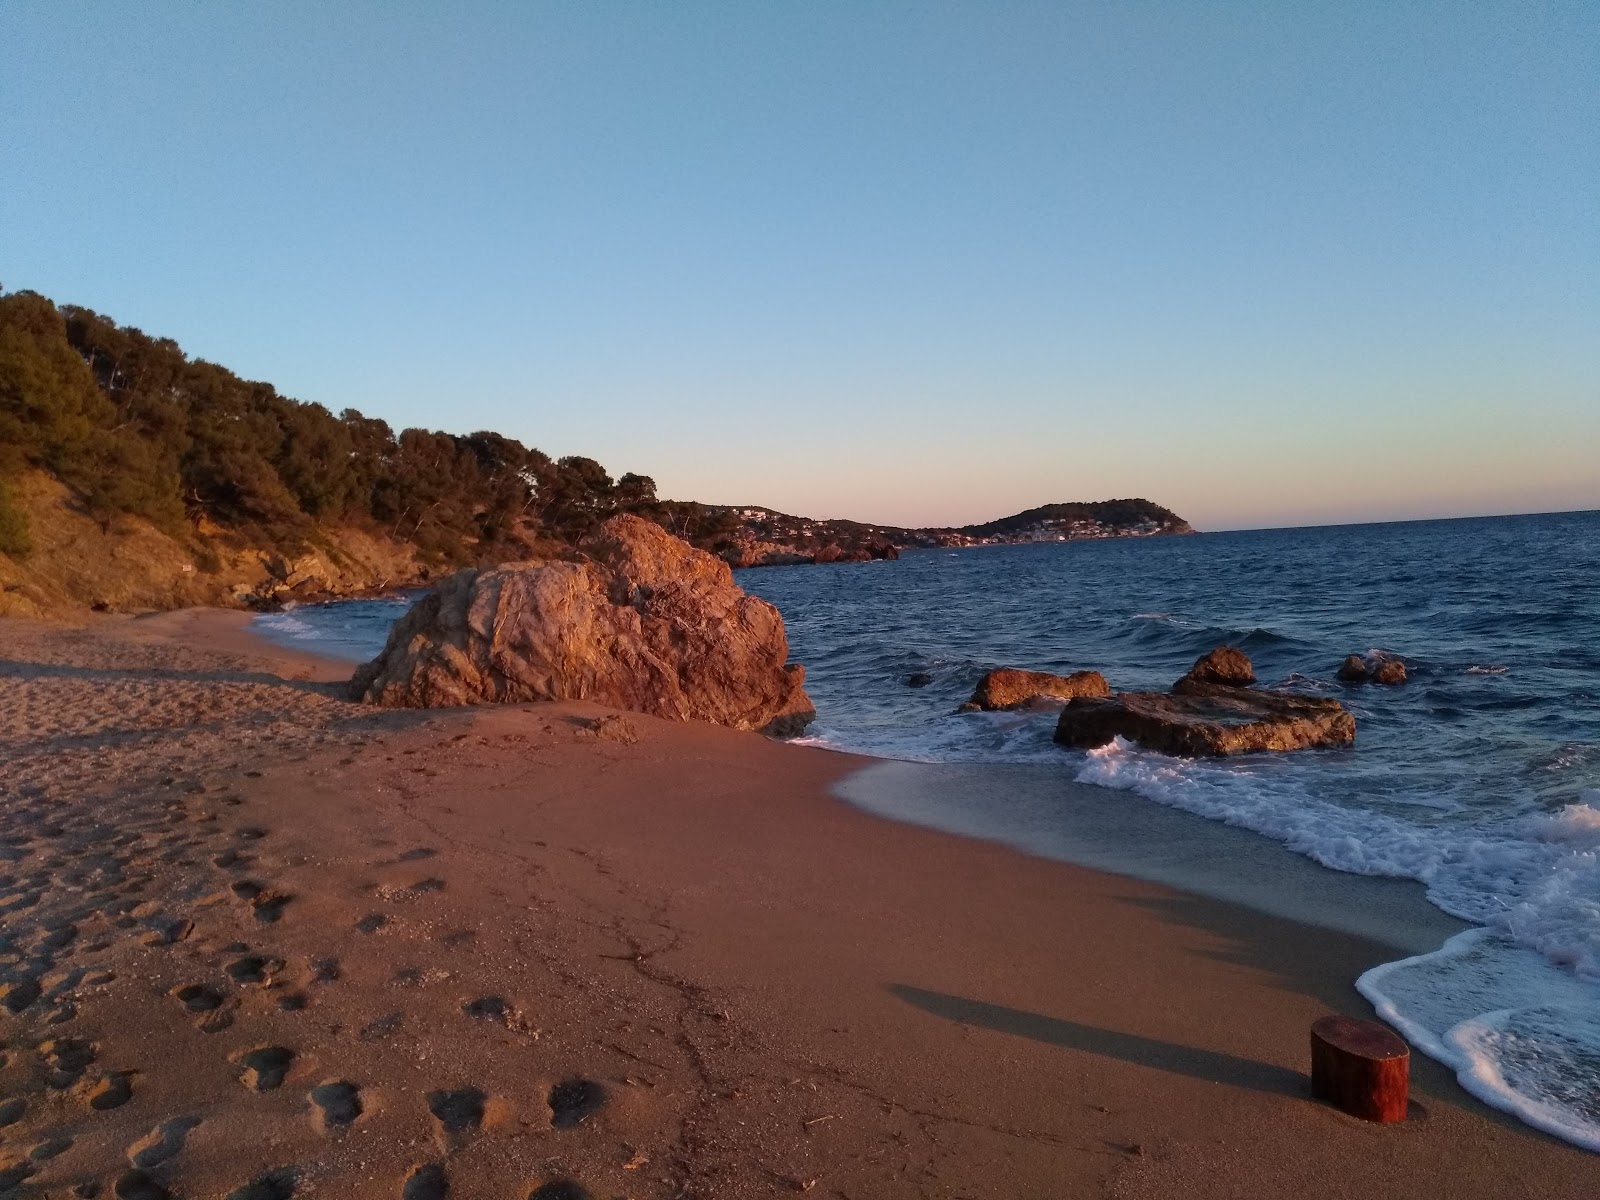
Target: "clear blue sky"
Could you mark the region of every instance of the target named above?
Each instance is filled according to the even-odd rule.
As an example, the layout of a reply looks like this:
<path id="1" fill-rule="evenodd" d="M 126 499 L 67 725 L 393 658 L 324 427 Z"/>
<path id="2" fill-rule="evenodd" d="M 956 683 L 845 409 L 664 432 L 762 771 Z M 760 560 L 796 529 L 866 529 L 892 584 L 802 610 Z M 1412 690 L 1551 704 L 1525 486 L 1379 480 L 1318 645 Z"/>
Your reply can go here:
<path id="1" fill-rule="evenodd" d="M 971 522 L 1054 500 L 1146 495 L 1211 528 L 1600 506 L 1600 3 L 1509 2 L 1040 3 L 62 4 L 0 0 L 0 284 L 91 307 L 304 400 L 455 432 L 491 427 L 544 449 L 655 476 L 663 495 L 899 523 Z"/>

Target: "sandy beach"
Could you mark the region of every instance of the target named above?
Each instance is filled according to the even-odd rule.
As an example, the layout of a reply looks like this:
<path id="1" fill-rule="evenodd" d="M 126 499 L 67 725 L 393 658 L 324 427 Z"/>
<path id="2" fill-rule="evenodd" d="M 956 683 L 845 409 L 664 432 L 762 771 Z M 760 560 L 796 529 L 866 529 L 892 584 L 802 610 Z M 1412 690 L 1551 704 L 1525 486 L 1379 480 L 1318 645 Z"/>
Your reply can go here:
<path id="1" fill-rule="evenodd" d="M 346 702 L 337 686 L 350 666 L 285 652 L 253 637 L 242 614 L 191 610 L 72 626 L 0 620 L 0 1195 L 248 1200 L 824 1196 L 856 1200 L 944 1197 L 1581 1197 L 1600 1190 L 1600 1161 L 1476 1103 L 1436 1064 L 1414 1055 L 1412 1119 L 1393 1127 L 1368 1126 L 1309 1099 L 1307 1028 L 1330 1011 L 1371 1016 L 1352 981 L 1410 947 L 1268 914 L 1249 904 L 1084 868 L 874 816 L 837 798 L 870 764 L 844 754 L 575 704 L 391 713 Z"/>

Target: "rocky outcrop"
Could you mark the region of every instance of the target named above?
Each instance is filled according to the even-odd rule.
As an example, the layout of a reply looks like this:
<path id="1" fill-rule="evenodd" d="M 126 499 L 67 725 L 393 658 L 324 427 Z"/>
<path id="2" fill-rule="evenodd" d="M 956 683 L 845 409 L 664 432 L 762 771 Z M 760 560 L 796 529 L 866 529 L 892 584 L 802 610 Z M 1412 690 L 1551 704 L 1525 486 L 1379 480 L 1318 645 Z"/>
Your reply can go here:
<path id="1" fill-rule="evenodd" d="M 1372 681 L 1377 684 L 1394 686 L 1406 683 L 1409 676 L 1404 662 L 1394 659 L 1383 659 L 1377 663 L 1372 672 Z"/>
<path id="2" fill-rule="evenodd" d="M 1352 654 L 1345 659 L 1336 672 L 1336 679 L 1348 683 L 1359 683 L 1370 682 L 1382 685 L 1395 686 L 1407 682 L 1408 672 L 1404 662 L 1398 659 L 1386 657 L 1377 657 L 1371 662 L 1358 655 Z"/>
<path id="3" fill-rule="evenodd" d="M 427 568 L 417 562 L 414 547 L 359 529 L 335 525 L 317 530 L 316 547 L 292 558 L 248 543 L 204 520 L 179 531 L 160 529 L 139 516 L 123 515 L 104 521 L 92 518 L 63 483 L 37 470 L 6 481 L 26 520 L 35 546 L 25 558 L 0 554 L 0 616 L 67 618 L 90 611 L 139 612 L 203 605 L 254 608 L 275 607 L 288 600 L 307 601 L 371 594 L 389 588 L 412 586 L 427 578 Z"/>
<path id="4" fill-rule="evenodd" d="M 816 711 L 803 690 L 804 668 L 789 664 L 785 627 L 775 607 L 737 588 L 726 563 L 675 538 L 654 523 L 630 515 L 610 518 L 585 548 L 587 561 L 516 563 L 451 575 L 396 623 L 382 655 L 359 670 L 351 684 L 357 698 L 385 706 L 420 707 L 579 699 L 677 720 L 698 720 L 789 737 L 804 728 Z"/>
<path id="5" fill-rule="evenodd" d="M 1181 693 L 1194 689 L 1214 686 L 1246 687 L 1254 683 L 1256 678 L 1249 658 L 1235 646 L 1220 645 L 1198 659 L 1187 673 L 1174 684 L 1174 691 Z"/>
<path id="6" fill-rule="evenodd" d="M 1351 654 L 1343 661 L 1336 672 L 1336 678 L 1342 682 L 1353 683 L 1365 682 L 1371 677 L 1371 672 L 1366 662 L 1360 655 Z"/>
<path id="7" fill-rule="evenodd" d="M 1077 697 L 1105 697 L 1111 694 L 1109 684 L 1098 671 L 1080 671 L 1067 676 L 1017 669 L 1003 668 L 990 671 L 981 679 L 969 701 L 961 707 L 963 711 L 988 711 L 1017 708 L 1040 699 L 1068 700 Z"/>
<path id="8" fill-rule="evenodd" d="M 1075 748 L 1098 748 L 1119 736 L 1152 750 L 1185 757 L 1216 757 L 1243 753 L 1350 745 L 1355 739 L 1355 718 L 1335 700 L 1253 688 L 1255 676 L 1249 657 L 1235 647 L 1223 645 L 1205 654 L 1173 687 L 1172 693 L 1140 692 L 1080 697 L 1070 700 L 1059 716 L 1054 741 Z"/>
<path id="9" fill-rule="evenodd" d="M 1355 719 L 1335 700 L 1247 688 L 1191 682 L 1183 691 L 1170 694 L 1151 692 L 1124 693 L 1108 698 L 1071 699 L 1060 715 L 1054 737 L 1058 743 L 1078 748 L 1100 747 L 1120 736 L 1154 751 L 1188 757 L 1213 757 L 1260 751 L 1277 751 L 1352 745 L 1355 735 Z"/>
<path id="10" fill-rule="evenodd" d="M 789 545 L 756 539 L 746 531 L 742 531 L 720 554 L 734 568 L 783 565 L 853 563 L 898 559 L 899 551 L 893 544 L 886 542 L 845 546 L 831 540 L 814 551 L 803 551 Z"/>

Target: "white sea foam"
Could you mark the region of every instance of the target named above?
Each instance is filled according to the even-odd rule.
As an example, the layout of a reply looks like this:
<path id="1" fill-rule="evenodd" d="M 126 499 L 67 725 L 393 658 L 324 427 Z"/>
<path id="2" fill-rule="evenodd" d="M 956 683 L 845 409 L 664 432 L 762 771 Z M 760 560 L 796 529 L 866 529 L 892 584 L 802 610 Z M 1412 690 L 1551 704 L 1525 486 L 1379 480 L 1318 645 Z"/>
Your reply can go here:
<path id="1" fill-rule="evenodd" d="M 324 635 L 319 628 L 296 617 L 287 608 L 281 612 L 262 615 L 256 618 L 256 623 L 272 636 L 297 640 L 320 640 Z"/>
<path id="2" fill-rule="evenodd" d="M 1358 990 L 1372 1002 L 1379 1015 L 1399 1029 L 1416 1048 L 1452 1067 L 1464 1087 L 1488 1104 L 1587 1149 L 1600 1150 L 1600 1011 L 1600 991 L 1588 982 L 1554 967 L 1545 959 L 1494 930 L 1480 927 L 1455 936 L 1436 952 L 1374 967 L 1357 981 Z"/>
<path id="3" fill-rule="evenodd" d="M 1600 792 L 1586 788 L 1579 801 L 1552 814 L 1534 813 L 1480 825 L 1426 828 L 1379 812 L 1320 801 L 1290 779 L 1256 776 L 1230 766 L 1182 761 L 1137 749 L 1121 739 L 1087 755 L 1077 780 L 1132 791 L 1157 802 L 1259 832 L 1335 870 L 1419 879 L 1437 907 L 1484 926 L 1461 934 L 1434 953 L 1379 966 L 1362 977 L 1357 987 L 1417 1048 L 1455 1068 L 1464 1087 L 1492 1105 L 1580 1146 L 1600 1151 Z"/>

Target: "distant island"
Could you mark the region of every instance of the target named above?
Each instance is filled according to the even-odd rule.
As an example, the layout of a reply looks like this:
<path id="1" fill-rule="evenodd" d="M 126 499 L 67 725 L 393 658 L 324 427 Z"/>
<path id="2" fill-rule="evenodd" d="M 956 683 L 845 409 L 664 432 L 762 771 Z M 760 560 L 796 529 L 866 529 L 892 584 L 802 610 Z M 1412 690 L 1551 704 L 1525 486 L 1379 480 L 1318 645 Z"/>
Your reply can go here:
<path id="1" fill-rule="evenodd" d="M 0 615 L 43 616 L 85 609 L 136 611 L 202 604 L 249 607 L 371 593 L 427 583 L 462 566 L 579 555 L 582 542 L 610 515 L 636 513 L 737 566 L 886 559 L 906 548 L 1186 533 L 1190 527 L 1174 513 L 1144 499 L 1048 505 L 977 526 L 915 529 L 789 516 L 769 509 L 661 499 L 651 477 L 627 472 L 614 480 L 599 462 L 581 455 L 556 458 L 489 430 L 463 436 L 413 428 L 396 432 L 383 420 L 282 397 L 269 383 L 247 381 L 218 365 L 188 358 L 176 342 L 121 325 L 97 313 L 22 291 L 0 294 Z"/>
<path id="2" fill-rule="evenodd" d="M 782 565 L 799 562 L 859 561 L 895 557 L 900 549 L 950 547 L 1186 534 L 1194 532 L 1189 523 L 1170 510 L 1143 498 L 1048 504 L 988 522 L 960 527 L 910 528 L 798 517 L 757 506 L 727 506 L 713 511 L 731 515 L 738 523 L 727 544 L 716 549 L 735 566 Z"/>

